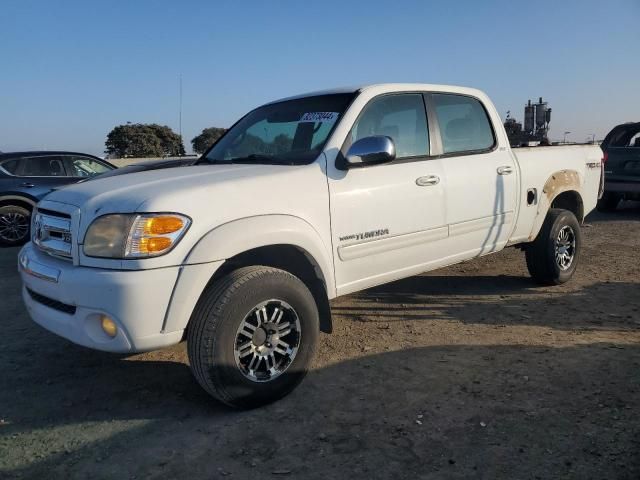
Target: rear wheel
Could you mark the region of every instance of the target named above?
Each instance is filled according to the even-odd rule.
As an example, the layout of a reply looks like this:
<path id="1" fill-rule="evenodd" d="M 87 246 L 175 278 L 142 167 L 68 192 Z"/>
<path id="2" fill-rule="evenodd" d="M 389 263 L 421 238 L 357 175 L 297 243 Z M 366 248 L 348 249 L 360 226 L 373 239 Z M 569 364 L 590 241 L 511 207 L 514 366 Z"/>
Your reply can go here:
<path id="1" fill-rule="evenodd" d="M 15 205 L 5 205 L 0 208 L 0 244 L 11 246 L 23 245 L 29 238 L 31 216 L 31 212 L 27 209 L 21 206 Z"/>
<path id="2" fill-rule="evenodd" d="M 316 349 L 319 329 L 319 316 L 313 296 L 303 282 L 288 272 L 270 267 L 257 266 L 238 269 L 207 288 L 196 306 L 188 328 L 188 353 L 192 372 L 202 387 L 218 400 L 235 407 L 250 408 L 273 402 L 291 392 L 304 378 Z"/>
<path id="3" fill-rule="evenodd" d="M 580 226 L 574 214 L 570 211 L 559 209 L 550 209 L 541 230 L 535 240 L 525 249 L 526 261 L 529 272 L 535 281 L 544 285 L 555 285 L 567 282 L 573 275 L 576 269 L 581 247 L 581 233 Z"/>
<path id="4" fill-rule="evenodd" d="M 621 197 L 619 194 L 609 192 L 605 192 L 602 197 L 597 204 L 597 209 L 602 212 L 610 212 L 615 211 L 619 203 L 620 203 Z"/>

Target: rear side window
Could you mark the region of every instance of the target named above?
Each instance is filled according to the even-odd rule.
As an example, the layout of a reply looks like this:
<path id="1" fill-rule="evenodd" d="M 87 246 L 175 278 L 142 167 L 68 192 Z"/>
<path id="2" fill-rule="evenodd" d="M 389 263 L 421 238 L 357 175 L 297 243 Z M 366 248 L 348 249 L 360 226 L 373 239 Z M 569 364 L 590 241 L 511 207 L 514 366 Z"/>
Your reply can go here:
<path id="1" fill-rule="evenodd" d="M 37 157 L 26 157 L 19 160 L 19 164 L 16 171 L 17 171 L 19 176 L 34 176 L 38 177 L 53 176 L 64 176 L 66 175 L 61 157 L 56 156 L 41 156 Z"/>
<path id="2" fill-rule="evenodd" d="M 368 104 L 354 125 L 351 132 L 351 143 L 369 136 L 380 135 L 389 136 L 395 144 L 397 158 L 403 158 L 419 156 L 425 156 L 429 154 L 429 142 L 426 115 L 422 94 L 399 94 L 397 95 L 387 95 L 376 98 Z"/>
<path id="3" fill-rule="evenodd" d="M 0 168 L 1 168 L 7 172 L 12 175 L 17 175 L 18 161 L 18 159 L 12 159 L 4 162 L 0 163 Z"/>
<path id="4" fill-rule="evenodd" d="M 471 97 L 452 94 L 433 94 L 432 96 L 441 134 L 444 153 L 469 152 L 487 150 L 494 146 L 495 140 L 492 128 L 486 112 L 480 101 Z"/>

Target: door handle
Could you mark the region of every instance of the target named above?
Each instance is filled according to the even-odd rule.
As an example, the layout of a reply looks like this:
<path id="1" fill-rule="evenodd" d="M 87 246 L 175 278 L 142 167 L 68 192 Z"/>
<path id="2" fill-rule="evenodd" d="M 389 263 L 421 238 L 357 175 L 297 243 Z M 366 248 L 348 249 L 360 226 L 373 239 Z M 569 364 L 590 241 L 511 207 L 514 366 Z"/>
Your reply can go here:
<path id="1" fill-rule="evenodd" d="M 430 186 L 437 185 L 440 181 L 440 177 L 436 175 L 426 175 L 428 176 L 423 176 L 416 179 L 416 184 L 419 186 Z"/>
<path id="2" fill-rule="evenodd" d="M 507 175 L 512 173 L 513 172 L 513 168 L 512 167 L 507 165 L 508 166 L 502 166 L 498 167 L 497 172 L 500 175 Z"/>
<path id="3" fill-rule="evenodd" d="M 31 188 L 36 186 L 32 183 L 26 182 L 21 184 L 22 187 Z"/>

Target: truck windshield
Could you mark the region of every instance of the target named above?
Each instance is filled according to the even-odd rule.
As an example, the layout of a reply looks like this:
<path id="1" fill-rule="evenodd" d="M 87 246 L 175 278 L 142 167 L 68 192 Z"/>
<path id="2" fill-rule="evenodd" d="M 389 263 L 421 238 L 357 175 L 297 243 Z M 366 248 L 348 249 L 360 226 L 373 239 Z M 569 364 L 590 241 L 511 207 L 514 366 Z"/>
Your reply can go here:
<path id="1" fill-rule="evenodd" d="M 296 165 L 308 164 L 314 161 L 322 150 L 331 132 L 355 95 L 353 92 L 346 94 L 330 94 L 306 97 L 278 102 L 260 107 L 246 115 L 223 136 L 203 157 L 201 162 L 218 163 L 266 163 Z"/>

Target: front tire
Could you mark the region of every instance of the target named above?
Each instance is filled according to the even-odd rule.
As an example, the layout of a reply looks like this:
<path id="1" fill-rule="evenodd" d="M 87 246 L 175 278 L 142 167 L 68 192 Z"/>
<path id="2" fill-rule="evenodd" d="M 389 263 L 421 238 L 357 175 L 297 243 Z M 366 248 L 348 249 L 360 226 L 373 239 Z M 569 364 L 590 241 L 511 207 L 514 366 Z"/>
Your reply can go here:
<path id="1" fill-rule="evenodd" d="M 530 274 L 537 283 L 544 285 L 557 285 L 567 282 L 575 272 L 580 255 L 582 242 L 580 226 L 574 214 L 570 211 L 559 209 L 551 209 L 548 213 L 543 225 L 537 237 L 525 250 L 527 267 Z"/>
<path id="2" fill-rule="evenodd" d="M 187 339 L 189 360 L 193 374 L 201 386 L 216 399 L 232 407 L 251 408 L 270 403 L 287 395 L 301 382 L 307 372 L 316 349 L 319 333 L 319 315 L 313 296 L 302 281 L 288 272 L 271 267 L 256 266 L 237 269 L 206 288 L 197 305 L 189 323 Z"/>
<path id="3" fill-rule="evenodd" d="M 18 246 L 28 242 L 30 230 L 31 212 L 27 209 L 17 205 L 5 205 L 0 208 L 0 244 L 7 246 Z"/>

